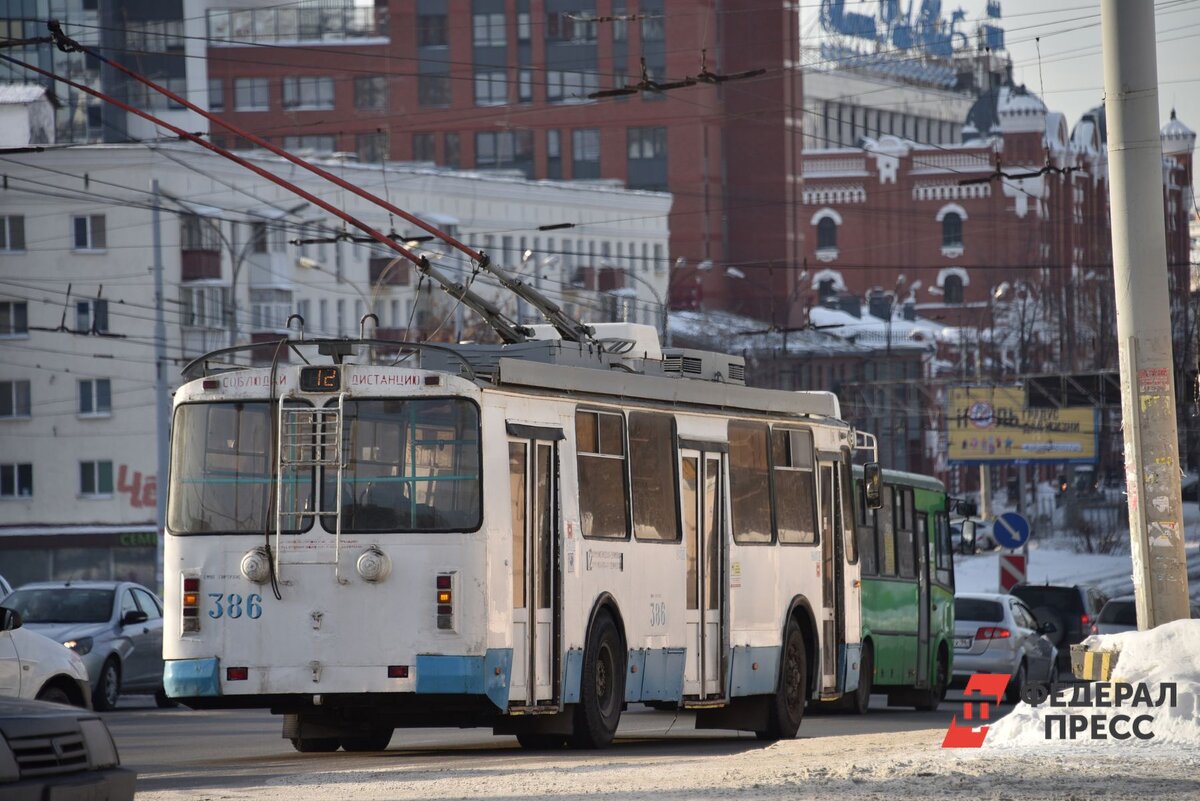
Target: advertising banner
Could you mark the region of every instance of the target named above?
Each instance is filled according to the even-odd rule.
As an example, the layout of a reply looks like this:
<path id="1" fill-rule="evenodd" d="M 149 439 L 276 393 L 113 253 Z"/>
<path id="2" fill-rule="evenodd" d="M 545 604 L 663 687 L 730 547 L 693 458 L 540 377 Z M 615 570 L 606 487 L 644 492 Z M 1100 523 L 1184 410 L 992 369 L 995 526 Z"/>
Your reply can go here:
<path id="1" fill-rule="evenodd" d="M 965 387 L 950 387 L 948 401 L 948 459 L 951 464 L 1018 464 L 1043 462 L 1060 463 L 1093 463 L 1097 460 L 1098 410 L 1093 407 L 1068 407 L 1059 409 L 1025 408 L 1023 389 L 1016 387 Z"/>

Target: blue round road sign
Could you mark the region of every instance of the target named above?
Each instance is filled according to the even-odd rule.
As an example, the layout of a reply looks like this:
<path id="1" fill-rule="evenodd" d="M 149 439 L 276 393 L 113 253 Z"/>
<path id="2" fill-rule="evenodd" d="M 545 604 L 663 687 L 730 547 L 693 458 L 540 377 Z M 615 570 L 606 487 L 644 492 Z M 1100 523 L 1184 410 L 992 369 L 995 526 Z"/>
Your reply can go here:
<path id="1" fill-rule="evenodd" d="M 1006 512 L 998 517 L 993 525 L 993 535 L 996 542 L 1004 548 L 1015 549 L 1022 547 L 1028 540 L 1030 536 L 1030 524 L 1025 517 L 1015 512 Z"/>

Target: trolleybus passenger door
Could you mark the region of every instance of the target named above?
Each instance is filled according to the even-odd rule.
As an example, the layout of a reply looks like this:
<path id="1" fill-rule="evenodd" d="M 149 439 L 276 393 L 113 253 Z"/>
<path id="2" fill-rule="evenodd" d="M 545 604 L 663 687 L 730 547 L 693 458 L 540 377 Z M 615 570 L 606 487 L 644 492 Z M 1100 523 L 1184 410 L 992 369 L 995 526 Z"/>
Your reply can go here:
<path id="1" fill-rule="evenodd" d="M 841 493 L 850 489 L 841 487 L 841 472 L 838 468 L 840 454 L 818 453 L 820 497 L 822 566 L 821 657 L 821 694 L 834 694 L 838 692 L 838 664 L 845 642 L 844 552 L 843 539 L 844 526 Z"/>
<path id="2" fill-rule="evenodd" d="M 537 439 L 509 440 L 512 530 L 513 651 L 510 703 L 515 706 L 531 706 L 554 703 L 557 695 L 557 614 L 559 593 L 557 565 L 558 561 L 557 466 L 555 442 Z"/>
<path id="3" fill-rule="evenodd" d="M 915 537 L 918 592 L 918 631 L 916 687 L 929 687 L 932 680 L 930 674 L 930 605 L 931 601 L 930 588 L 929 545 L 928 517 L 926 513 L 916 513 L 915 518 Z"/>
<path id="4" fill-rule="evenodd" d="M 725 628 L 724 567 L 726 559 L 726 539 L 724 535 L 723 486 L 723 454 L 684 449 L 681 453 L 680 490 L 685 549 L 686 593 L 685 616 L 687 659 L 684 678 L 683 696 L 702 700 L 724 697 L 724 636 Z"/>

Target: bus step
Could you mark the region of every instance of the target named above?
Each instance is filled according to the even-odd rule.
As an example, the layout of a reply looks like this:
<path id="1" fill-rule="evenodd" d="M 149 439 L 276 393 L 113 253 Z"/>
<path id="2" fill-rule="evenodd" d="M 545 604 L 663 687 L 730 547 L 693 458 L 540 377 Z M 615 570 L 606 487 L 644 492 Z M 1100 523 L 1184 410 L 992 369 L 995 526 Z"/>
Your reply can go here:
<path id="1" fill-rule="evenodd" d="M 508 714 L 516 716 L 525 715 L 550 715 L 557 714 L 562 710 L 556 705 L 552 706 L 541 705 L 537 706 L 509 706 Z"/>
<path id="2" fill-rule="evenodd" d="M 728 705 L 728 699 L 705 699 L 703 700 L 685 700 L 680 704 L 681 708 L 690 710 L 711 709 L 721 708 Z"/>

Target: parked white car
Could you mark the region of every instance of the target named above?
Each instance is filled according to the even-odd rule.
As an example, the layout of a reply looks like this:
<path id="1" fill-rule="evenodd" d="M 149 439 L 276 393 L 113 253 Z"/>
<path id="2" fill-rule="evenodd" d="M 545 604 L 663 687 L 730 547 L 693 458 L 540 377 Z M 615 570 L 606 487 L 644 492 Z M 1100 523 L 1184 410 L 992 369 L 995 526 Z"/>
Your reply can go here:
<path id="1" fill-rule="evenodd" d="M 0 606 L 0 695 L 70 704 L 90 709 L 92 693 L 86 668 L 82 660 L 75 652 L 55 641 L 23 627 L 19 612 Z"/>

